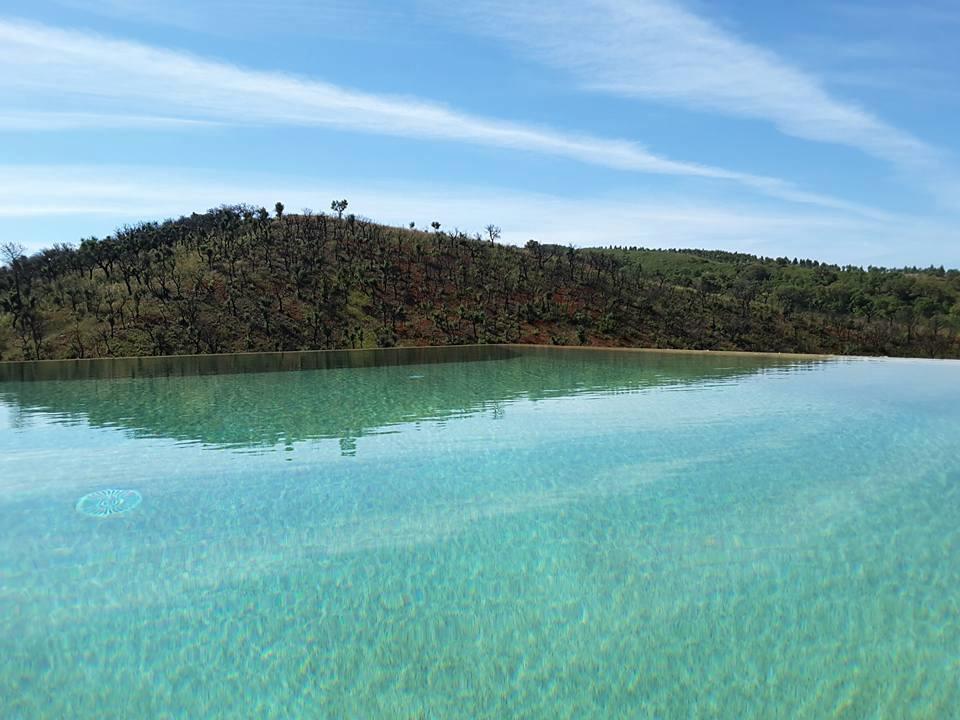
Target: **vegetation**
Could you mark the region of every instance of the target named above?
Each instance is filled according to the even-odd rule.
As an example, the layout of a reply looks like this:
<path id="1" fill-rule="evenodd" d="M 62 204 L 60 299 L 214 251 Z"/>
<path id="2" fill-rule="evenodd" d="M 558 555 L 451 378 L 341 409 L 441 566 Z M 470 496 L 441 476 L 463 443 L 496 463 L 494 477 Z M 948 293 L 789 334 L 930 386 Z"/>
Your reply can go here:
<path id="1" fill-rule="evenodd" d="M 941 268 L 869 269 L 712 251 L 627 248 L 581 249 L 531 242 L 522 248 L 498 244 L 500 229 L 490 224 L 482 237 L 446 231 L 435 221 L 429 231 L 388 227 L 346 213 L 346 199 L 331 203 L 333 214 L 287 213 L 279 202 L 272 217 L 264 208 L 229 206 L 178 219 L 121 228 L 111 238 L 83 240 L 78 247 L 59 245 L 28 257 L 14 244 L 4 245 L 0 270 L 0 360 L 372 347 L 416 344 L 537 343 L 960 357 L 960 272 Z"/>

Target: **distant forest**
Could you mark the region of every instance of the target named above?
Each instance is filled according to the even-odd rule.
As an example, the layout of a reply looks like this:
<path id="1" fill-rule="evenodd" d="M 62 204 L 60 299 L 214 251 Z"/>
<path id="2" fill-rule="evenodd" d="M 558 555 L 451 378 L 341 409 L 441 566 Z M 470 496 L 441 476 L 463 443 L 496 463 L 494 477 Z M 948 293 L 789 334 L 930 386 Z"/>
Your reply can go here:
<path id="1" fill-rule="evenodd" d="M 490 225 L 481 236 L 446 231 L 435 221 L 429 229 L 387 227 L 347 213 L 348 202 L 332 202 L 330 214 L 287 214 L 279 202 L 271 215 L 265 208 L 227 206 L 175 220 L 124 227 L 110 237 L 56 246 L 27 257 L 17 244 L 3 245 L 0 272 L 0 360 L 71 358 L 480 343 L 526 343 L 940 357 L 960 357 L 960 274 L 957 270 L 840 267 L 819 262 L 714 251 L 629 248 L 577 249 L 532 241 L 522 248 L 501 244 L 499 228 Z"/>

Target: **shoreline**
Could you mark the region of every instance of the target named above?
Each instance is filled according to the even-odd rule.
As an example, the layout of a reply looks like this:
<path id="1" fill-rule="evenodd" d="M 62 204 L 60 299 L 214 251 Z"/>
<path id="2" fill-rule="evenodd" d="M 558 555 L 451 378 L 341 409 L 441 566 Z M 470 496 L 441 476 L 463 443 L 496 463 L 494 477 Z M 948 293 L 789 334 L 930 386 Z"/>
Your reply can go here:
<path id="1" fill-rule="evenodd" d="M 796 353 L 765 351 L 721 350 L 583 345 L 561 345 L 526 343 L 475 343 L 458 345 L 406 345 L 387 348 L 347 348 L 307 350 L 251 351 L 224 353 L 199 353 L 164 355 L 114 356 L 91 358 L 73 358 L 30 360 L 0 360 L 0 367 L 19 365 L 36 365 L 58 363 L 82 364 L 115 361 L 148 360 L 162 360 L 256 356 L 278 356 L 308 353 L 338 354 L 355 353 L 384 353 L 423 350 L 494 348 L 542 349 L 566 351 L 576 351 L 713 356 L 750 357 L 790 360 L 874 360 L 960 362 L 960 359 L 897 356 Z"/>

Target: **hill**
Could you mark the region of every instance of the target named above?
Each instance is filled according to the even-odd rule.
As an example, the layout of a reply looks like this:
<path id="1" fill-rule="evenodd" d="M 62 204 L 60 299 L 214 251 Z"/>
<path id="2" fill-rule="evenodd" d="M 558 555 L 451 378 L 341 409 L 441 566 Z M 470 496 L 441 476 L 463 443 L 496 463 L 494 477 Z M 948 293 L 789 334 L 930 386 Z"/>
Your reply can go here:
<path id="1" fill-rule="evenodd" d="M 711 251 L 628 248 L 580 249 L 530 242 L 522 248 L 500 244 L 498 228 L 488 226 L 486 238 L 445 232 L 434 222 L 432 232 L 385 226 L 345 213 L 346 201 L 334 204 L 335 215 L 285 214 L 279 202 L 273 216 L 261 207 L 226 206 L 189 217 L 125 227 L 106 239 L 86 239 L 77 246 L 58 245 L 28 257 L 16 245 L 4 245 L 0 281 L 0 360 L 372 347 L 399 345 L 515 342 L 937 357 L 960 357 L 960 271 L 842 267 L 812 261 Z"/>

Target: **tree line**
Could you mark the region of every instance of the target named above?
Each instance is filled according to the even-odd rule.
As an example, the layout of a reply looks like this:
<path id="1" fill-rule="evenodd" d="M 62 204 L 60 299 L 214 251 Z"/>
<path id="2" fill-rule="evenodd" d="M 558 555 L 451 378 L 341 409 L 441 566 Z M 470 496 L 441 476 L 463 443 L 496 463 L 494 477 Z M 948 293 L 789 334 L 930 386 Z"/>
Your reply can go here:
<path id="1" fill-rule="evenodd" d="M 942 357 L 960 357 L 960 272 L 941 268 L 868 269 L 787 258 L 762 258 L 740 253 L 615 247 L 579 249 L 530 241 L 524 248 L 500 244 L 500 229 L 490 224 L 483 235 L 444 230 L 438 221 L 425 229 L 388 227 L 347 212 L 347 200 L 331 202 L 331 213 L 287 213 L 281 202 L 272 211 L 250 206 L 225 206 L 179 219 L 125 226 L 109 237 L 84 239 L 77 246 L 61 244 L 28 256 L 17 244 L 5 244 L 0 260 L 0 360 L 375 347 L 422 344 L 535 343 Z"/>

